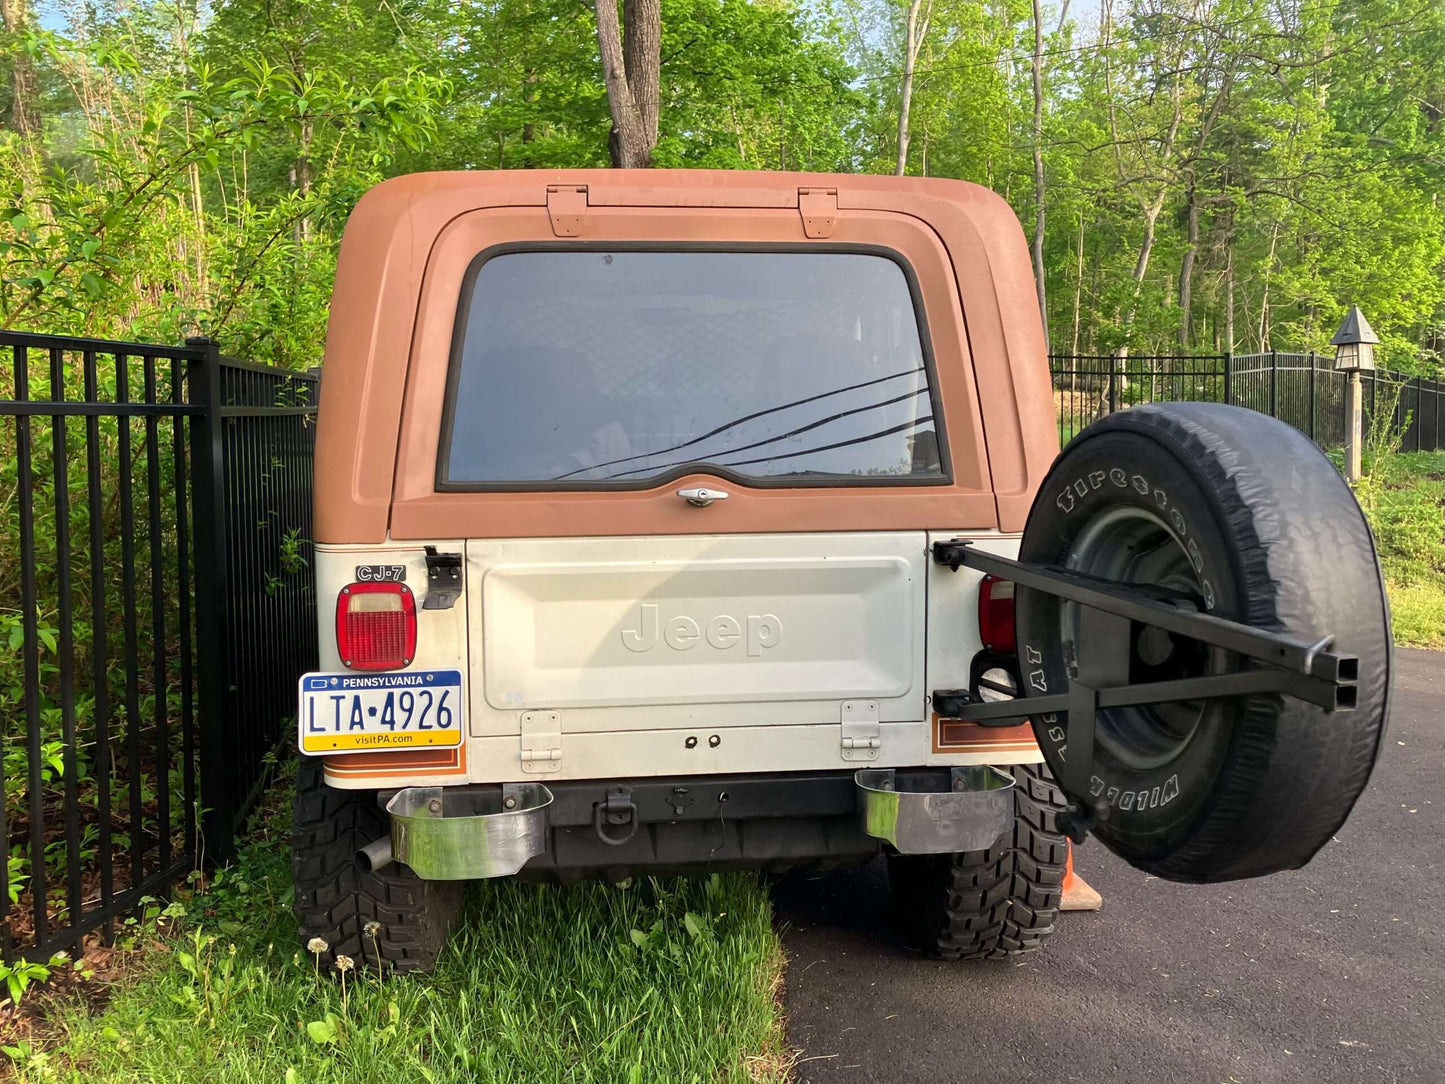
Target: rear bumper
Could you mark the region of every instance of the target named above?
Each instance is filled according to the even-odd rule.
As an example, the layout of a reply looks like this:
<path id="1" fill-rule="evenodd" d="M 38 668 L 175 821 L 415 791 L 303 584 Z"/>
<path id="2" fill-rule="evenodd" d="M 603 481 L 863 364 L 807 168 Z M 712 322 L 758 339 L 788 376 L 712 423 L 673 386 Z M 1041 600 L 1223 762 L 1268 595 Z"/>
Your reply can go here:
<path id="1" fill-rule="evenodd" d="M 446 788 L 431 817 L 393 817 L 395 858 L 412 864 L 421 876 L 447 880 L 515 874 L 525 879 L 571 881 L 594 876 L 618 881 L 639 872 L 690 872 L 736 868 L 780 870 L 806 865 L 839 865 L 867 861 L 887 845 L 909 852 L 982 849 L 1011 827 L 1013 815 L 1012 779 L 988 769 L 912 768 L 870 773 L 861 787 L 853 770 L 558 782 L 547 783 L 548 802 L 524 798 L 503 785 L 481 784 Z M 416 791 L 384 791 L 377 796 L 395 812 L 417 810 Z M 447 861 L 432 863 L 426 833 L 445 835 Z M 492 847 L 510 848 L 502 858 L 483 852 Z M 525 836 L 531 855 L 517 849 Z"/>

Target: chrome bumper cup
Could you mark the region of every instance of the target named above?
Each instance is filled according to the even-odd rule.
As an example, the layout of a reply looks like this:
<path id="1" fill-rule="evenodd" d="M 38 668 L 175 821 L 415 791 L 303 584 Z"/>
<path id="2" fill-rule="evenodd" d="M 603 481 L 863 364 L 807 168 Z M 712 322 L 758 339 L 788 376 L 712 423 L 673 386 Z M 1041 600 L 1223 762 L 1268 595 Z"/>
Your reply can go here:
<path id="1" fill-rule="evenodd" d="M 548 807 L 554 799 L 550 789 L 538 783 L 504 784 L 499 791 L 469 792 L 440 787 L 406 788 L 394 795 L 385 807 L 391 818 L 391 848 L 394 860 L 410 866 L 421 878 L 429 880 L 467 880 L 507 876 L 517 873 L 531 858 L 545 851 Z"/>
<path id="2" fill-rule="evenodd" d="M 863 832 L 886 841 L 902 854 L 947 853 L 986 849 L 1013 826 L 1014 816 L 1013 777 L 988 765 L 953 767 L 947 777 L 939 773 L 923 776 L 924 784 L 938 789 L 899 790 L 894 769 L 863 769 L 855 773 L 854 780 L 859 790 L 858 814 Z"/>

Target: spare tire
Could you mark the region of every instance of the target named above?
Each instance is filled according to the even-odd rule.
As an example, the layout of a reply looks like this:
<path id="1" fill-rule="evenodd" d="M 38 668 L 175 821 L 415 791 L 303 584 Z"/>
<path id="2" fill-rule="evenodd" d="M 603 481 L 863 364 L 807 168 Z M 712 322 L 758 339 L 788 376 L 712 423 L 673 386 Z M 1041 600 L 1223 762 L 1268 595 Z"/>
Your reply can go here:
<path id="1" fill-rule="evenodd" d="M 1099 711 L 1088 793 L 1072 796 L 1095 815 L 1094 834 L 1133 866 L 1169 880 L 1216 883 L 1305 865 L 1342 825 L 1370 777 L 1386 728 L 1392 660 L 1387 599 L 1371 532 L 1348 485 L 1323 453 L 1297 430 L 1258 412 L 1213 403 L 1171 403 L 1133 407 L 1092 424 L 1071 441 L 1054 463 L 1032 507 L 1021 545 L 1020 560 L 1068 568 L 1115 582 L 1149 584 L 1190 595 L 1205 612 L 1313 642 L 1333 634 L 1334 650 L 1360 659 L 1357 707 L 1334 715 L 1300 700 L 1274 694 Z M 1061 692 L 1073 676 L 1080 608 L 1043 592 L 1019 587 L 1016 599 L 1017 637 L 1026 693 Z M 1130 636 L 1129 680 L 1136 683 L 1227 672 L 1251 665 L 1234 654 L 1135 623 Z M 1032 718 L 1039 744 L 1055 776 L 1066 778 L 1067 717 L 1063 713 Z"/>

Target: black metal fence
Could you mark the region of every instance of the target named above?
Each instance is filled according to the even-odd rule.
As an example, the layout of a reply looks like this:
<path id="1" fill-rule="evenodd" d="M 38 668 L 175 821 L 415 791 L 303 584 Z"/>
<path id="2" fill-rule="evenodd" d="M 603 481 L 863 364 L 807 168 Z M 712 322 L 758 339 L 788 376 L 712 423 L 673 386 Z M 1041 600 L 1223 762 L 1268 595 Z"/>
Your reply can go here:
<path id="1" fill-rule="evenodd" d="M 205 846 L 224 851 L 290 708 L 295 676 L 313 655 L 314 601 L 309 548 L 310 425 L 315 377 L 224 361 L 201 339 L 180 348 L 0 331 L 0 443 L 0 484 L 8 498 L 0 507 L 0 634 L 12 649 L 0 667 L 0 827 L 8 848 L 0 883 L 0 955 L 40 958 L 81 943 L 195 866 Z M 248 653 L 247 670 L 237 669 L 229 644 Z"/>
<path id="2" fill-rule="evenodd" d="M 1326 449 L 1342 446 L 1345 433 L 1345 375 L 1334 371 L 1332 355 L 1275 351 L 1259 354 L 1130 357 L 1053 355 L 1050 360 L 1060 437 L 1064 442 L 1092 421 L 1113 411 L 1144 402 L 1194 400 L 1232 403 L 1275 416 L 1302 431 Z M 1372 432 L 1382 412 L 1389 412 L 1388 424 L 1404 451 L 1441 450 L 1441 407 L 1445 397 L 1445 382 L 1377 369 L 1361 375 L 1366 432 Z"/>
<path id="3" fill-rule="evenodd" d="M 205 351 L 205 361 L 192 371 L 192 400 L 205 407 L 205 424 L 192 428 L 192 457 L 196 467 L 198 579 L 196 597 L 200 613 L 224 615 L 226 620 L 207 621 L 200 629 L 200 689 L 204 711 L 200 791 L 205 802 L 204 838 L 213 858 L 228 855 L 237 827 L 266 782 L 265 765 L 281 741 L 281 722 L 295 713 L 297 678 L 317 666 L 315 593 L 311 550 L 313 454 L 318 376 L 216 357 L 214 344 L 191 340 Z"/>

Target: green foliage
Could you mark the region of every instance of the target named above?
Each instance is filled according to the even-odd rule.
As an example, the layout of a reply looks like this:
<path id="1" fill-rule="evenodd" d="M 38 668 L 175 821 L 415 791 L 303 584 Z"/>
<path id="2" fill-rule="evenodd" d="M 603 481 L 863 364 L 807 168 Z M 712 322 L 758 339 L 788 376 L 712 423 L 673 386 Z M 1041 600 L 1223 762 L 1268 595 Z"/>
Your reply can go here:
<path id="1" fill-rule="evenodd" d="M 1367 458 L 1367 468 L 1356 491 L 1374 529 L 1382 563 L 1389 584 L 1394 636 L 1399 644 L 1436 648 L 1445 647 L 1445 452 L 1399 454 L 1386 447 Z"/>
<path id="2" fill-rule="evenodd" d="M 157 5 L 105 19 L 94 13 L 76 16 L 70 35 L 36 31 L 22 46 L 31 61 L 67 87 L 41 139 L 0 133 L 0 323 L 34 329 L 172 342 L 199 329 L 224 338 L 232 351 L 283 364 L 314 365 L 325 318 L 337 229 L 360 192 L 385 175 L 397 152 L 419 150 L 435 133 L 434 106 L 449 90 L 441 77 L 403 66 L 368 81 L 341 70 L 305 71 L 285 56 L 243 49 L 230 69 L 215 62 L 205 36 L 214 30 L 219 49 L 226 42 L 223 19 L 191 41 L 198 28 L 189 9 Z M 295 182 L 282 186 L 263 183 L 279 149 L 293 147 L 300 165 Z"/>
<path id="3" fill-rule="evenodd" d="M 727 873 L 704 880 L 646 879 L 622 887 L 593 883 L 565 888 L 504 882 L 474 885 L 461 929 L 433 977 L 379 980 L 371 973 L 352 971 L 344 987 L 295 950 L 285 841 L 288 802 L 273 800 L 270 816 L 253 830 L 235 865 L 188 905 L 193 925 L 166 936 L 167 952 L 153 954 L 132 981 L 115 989 L 105 1010 L 94 1014 L 78 1003 L 56 1006 L 58 1044 L 32 1054 L 16 1067 L 21 1081 L 177 1081 L 242 1082 L 543 1081 L 760 1081 L 785 1079 L 785 1059 L 774 1002 L 781 960 L 766 893 L 753 877 Z"/>
<path id="4" fill-rule="evenodd" d="M 18 960 L 8 964 L 0 961 L 0 979 L 11 1003 L 18 1006 L 32 983 L 42 983 L 50 978 L 53 970 L 69 962 L 65 953 L 56 953 L 45 963 Z"/>
<path id="5" fill-rule="evenodd" d="M 1266 4 L 1263 0 L 1153 1 L 1090 9 L 1078 24 L 1058 20 L 1059 5 L 1044 10 L 1044 263 L 1052 348 L 1057 352 L 1169 353 L 1181 347 L 1212 352 L 1324 349 L 1348 304 L 1359 303 L 1381 334 L 1384 363 L 1411 372 L 1435 372 L 1445 346 L 1445 126 L 1445 6 L 1385 0 L 1346 5 L 1319 0 Z M 1031 8 L 1014 0 L 969 4 L 932 0 L 930 28 L 918 57 L 908 172 L 968 178 L 1009 198 L 1029 230 L 1033 226 Z M 831 11 L 848 31 L 849 54 L 864 75 L 867 104 L 857 125 L 859 168 L 891 172 L 895 150 L 906 0 L 832 0 Z"/>
<path id="6" fill-rule="evenodd" d="M 362 191 L 386 176 L 423 169 L 605 166 L 609 121 L 590 4 L 576 0 L 360 1 L 343 5 L 227 0 L 202 17 L 189 5 L 104 2 L 69 11 L 64 30 L 30 28 L 0 49 L 0 68 L 25 61 L 38 76 L 41 136 L 0 133 L 0 322 L 34 328 L 173 340 L 197 328 L 220 337 L 231 353 L 300 366 L 318 359 L 340 226 Z M 1445 337 L 1445 7 L 1370 0 L 1344 8 L 1326 0 L 1209 0 L 1110 5 L 1107 19 L 1071 22 L 1046 9 L 1043 67 L 1044 262 L 1052 346 L 1059 352 L 1322 349 L 1348 304 L 1360 304 L 1381 334 L 1383 363 L 1413 373 L 1438 369 Z M 904 1 L 664 0 L 659 165 L 891 172 L 897 139 Z M 913 92 L 909 172 L 971 179 L 1000 191 L 1032 225 L 1031 7 L 1017 0 L 930 0 Z"/>

